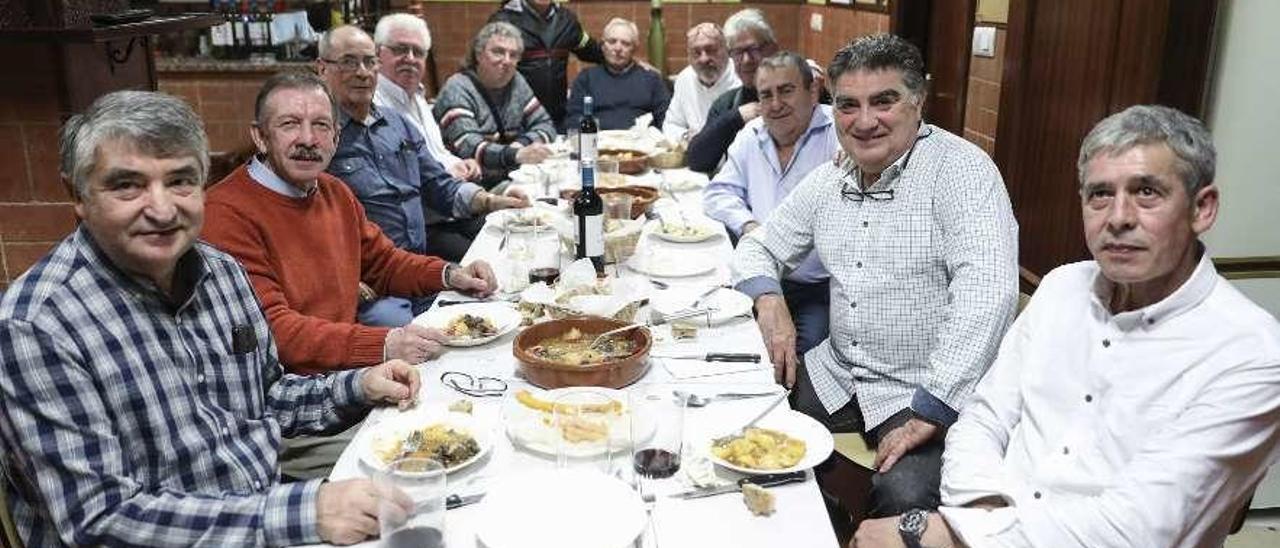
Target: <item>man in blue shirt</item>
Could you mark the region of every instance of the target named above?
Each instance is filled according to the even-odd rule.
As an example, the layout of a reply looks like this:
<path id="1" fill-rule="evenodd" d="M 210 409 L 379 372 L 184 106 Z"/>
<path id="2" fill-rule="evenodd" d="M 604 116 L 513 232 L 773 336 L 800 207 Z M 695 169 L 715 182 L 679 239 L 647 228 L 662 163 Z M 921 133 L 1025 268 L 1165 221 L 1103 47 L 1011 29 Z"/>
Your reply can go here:
<path id="1" fill-rule="evenodd" d="M 755 87 L 758 93 L 761 116 L 749 122 L 730 145 L 726 162 L 711 181 L 704 196 L 704 209 L 709 216 L 724 223 L 736 238 L 760 227 L 786 195 L 816 167 L 831 160 L 839 146 L 829 105 L 818 104 L 818 86 L 805 59 L 791 52 L 782 52 L 761 61 L 756 72 Z M 829 319 L 828 275 L 816 253 L 812 253 L 782 281 L 783 294 L 796 328 L 787 334 L 800 356 L 827 337 Z"/>
<path id="2" fill-rule="evenodd" d="M 511 197 L 493 194 L 472 183 L 463 182 L 448 174 L 430 154 L 422 135 L 400 113 L 378 109 L 373 103 L 379 62 L 374 41 L 368 34 L 354 26 L 343 26 L 326 33 L 320 44 L 319 72 L 340 106 L 338 147 L 328 171 L 349 185 L 365 208 L 367 216 L 399 247 L 417 253 L 440 256 L 449 260 L 460 259 L 483 224 L 482 214 L 495 210 L 530 205 L 526 196 L 513 191 Z M 361 323 L 394 327 L 406 324 L 430 305 L 430 299 L 381 298 L 361 306 L 360 318 Z M 433 225 L 430 235 L 426 229 L 424 207 L 445 216 L 471 220 L 451 230 L 441 225 Z"/>
<path id="3" fill-rule="evenodd" d="M 620 18 L 614 18 L 606 24 L 603 33 L 605 64 L 585 69 L 575 78 L 567 106 L 566 127 L 575 128 L 579 126 L 583 111 L 583 97 L 592 95 L 600 130 L 629 129 L 634 125 L 636 117 L 646 113 L 652 114 L 651 126 L 661 128 L 669 104 L 670 94 L 660 75 L 635 61 L 634 53 L 639 41 L 639 31 L 633 22 Z"/>
<path id="4" fill-rule="evenodd" d="M 27 546 L 280 546 L 321 542 L 350 545 L 378 533 L 378 494 L 368 479 L 279 483 L 278 452 L 282 435 L 317 434 L 343 428 L 361 418 L 374 403 L 411 403 L 421 386 L 416 370 L 401 360 L 311 378 L 283 373 L 269 328 L 245 272 L 232 257 L 197 241 L 204 219 L 204 185 L 208 170 L 207 142 L 200 120 L 181 99 L 148 92 L 126 91 L 105 95 L 66 124 L 61 137 L 61 170 L 73 189 L 78 228 L 16 281 L 0 298 L 0 440 L 5 494 L 21 540 Z"/>

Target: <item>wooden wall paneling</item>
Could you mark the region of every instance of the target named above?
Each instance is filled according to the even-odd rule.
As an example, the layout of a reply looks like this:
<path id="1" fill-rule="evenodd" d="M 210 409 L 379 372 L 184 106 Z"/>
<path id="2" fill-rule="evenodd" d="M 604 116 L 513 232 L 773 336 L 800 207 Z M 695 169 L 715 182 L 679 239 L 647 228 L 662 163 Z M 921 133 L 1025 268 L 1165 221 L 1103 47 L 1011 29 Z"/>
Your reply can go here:
<path id="1" fill-rule="evenodd" d="M 925 113 L 926 120 L 958 135 L 963 135 L 971 40 L 976 0 L 900 0 L 894 4 L 891 17 L 893 32 L 905 38 L 920 48 L 930 80 L 928 85 Z"/>

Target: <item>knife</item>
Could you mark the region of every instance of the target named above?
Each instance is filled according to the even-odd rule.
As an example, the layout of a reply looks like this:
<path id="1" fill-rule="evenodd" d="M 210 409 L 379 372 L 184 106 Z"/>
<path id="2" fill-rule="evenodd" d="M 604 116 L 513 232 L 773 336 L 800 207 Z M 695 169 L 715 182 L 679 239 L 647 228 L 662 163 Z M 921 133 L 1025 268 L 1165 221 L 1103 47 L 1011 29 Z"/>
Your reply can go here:
<path id="1" fill-rule="evenodd" d="M 480 501 L 485 495 L 485 493 L 477 493 L 479 494 L 463 495 L 453 494 L 448 496 L 445 501 L 446 509 L 454 509 L 469 505 Z"/>
<path id="2" fill-rule="evenodd" d="M 669 495 L 669 497 L 689 500 L 730 493 L 740 492 L 745 484 L 754 484 L 761 487 L 770 487 L 793 483 L 803 483 L 807 477 L 806 471 L 802 470 L 796 472 L 776 474 L 769 474 L 742 478 L 735 483 L 717 487 L 701 488 Z"/>
<path id="3" fill-rule="evenodd" d="M 697 309 L 702 302 L 709 297 L 721 289 L 724 286 L 715 285 L 700 294 L 688 308 L 691 309 Z"/>
<path id="4" fill-rule="evenodd" d="M 652 357 L 671 359 L 683 359 L 700 360 L 710 362 L 744 362 L 759 363 L 761 359 L 761 355 L 757 353 L 708 353 L 704 354 L 655 355 Z"/>

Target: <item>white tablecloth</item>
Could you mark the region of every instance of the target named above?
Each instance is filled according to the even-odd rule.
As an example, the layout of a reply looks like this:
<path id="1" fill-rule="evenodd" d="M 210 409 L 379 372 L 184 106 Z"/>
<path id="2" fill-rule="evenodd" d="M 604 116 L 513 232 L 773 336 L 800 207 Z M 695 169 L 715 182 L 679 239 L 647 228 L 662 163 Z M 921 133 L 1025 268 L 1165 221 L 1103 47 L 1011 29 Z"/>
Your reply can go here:
<path id="1" fill-rule="evenodd" d="M 740 495 L 731 494 L 685 501 L 662 495 L 687 489 L 678 476 L 662 480 L 646 480 L 646 490 L 658 494 L 643 540 L 645 548 L 780 547 L 832 547 L 837 543 L 812 474 L 807 482 L 769 488 L 776 497 L 777 512 L 767 517 L 754 516 L 747 510 Z M 419 402 L 441 404 L 463 398 L 473 400 L 477 420 L 495 429 L 495 448 L 485 459 L 448 477 L 451 492 L 462 494 L 483 492 L 507 476 L 531 469 L 555 467 L 555 460 L 513 446 L 502 427 L 503 402 L 517 390 L 531 387 L 516 375 L 517 365 L 510 351 L 514 332 L 481 347 L 449 349 L 442 357 L 421 365 L 423 384 Z M 664 359 L 654 358 L 640 384 L 684 389 L 704 394 L 727 391 L 752 392 L 776 389 L 764 344 L 752 319 L 745 317 L 699 331 L 696 341 L 673 342 L 666 327 L 655 328 L 654 353 L 759 352 L 765 359 L 753 368 L 733 363 L 679 364 L 680 379 L 674 378 Z M 766 397 L 740 401 L 722 401 L 688 412 L 685 428 L 688 451 L 702 451 L 710 438 L 736 428 L 764 409 L 772 400 Z M 690 285 L 702 287 L 729 282 L 728 261 L 732 252 L 726 233 L 701 244 L 672 244 L 644 234 L 639 245 L 675 249 L 682 253 L 711 254 L 718 258 L 718 268 L 712 272 L 694 277 L 661 279 L 673 286 Z M 446 538 L 449 548 L 477 547 L 476 532 L 481 527 L 501 527 L 501 523 L 478 523 L 483 502 L 446 512 Z M 383 408 L 372 412 L 333 470 L 330 480 L 370 477 L 371 469 L 359 462 L 359 449 L 368 442 L 371 426 L 399 411 Z M 447 370 L 506 379 L 510 387 L 503 397 L 474 398 L 465 396 L 440 383 L 440 375 Z M 500 231 L 484 229 L 463 261 L 500 260 Z M 701 190 L 677 192 L 678 204 L 690 216 L 700 215 Z M 704 367 L 706 376 L 689 378 L 689 367 Z M 728 480 L 740 477 L 735 472 L 717 469 L 716 474 Z M 443 299 L 466 299 L 460 295 L 445 293 Z M 624 267 L 622 276 L 640 276 Z M 377 546 L 376 540 L 360 546 Z M 774 412 L 787 412 L 784 405 Z"/>

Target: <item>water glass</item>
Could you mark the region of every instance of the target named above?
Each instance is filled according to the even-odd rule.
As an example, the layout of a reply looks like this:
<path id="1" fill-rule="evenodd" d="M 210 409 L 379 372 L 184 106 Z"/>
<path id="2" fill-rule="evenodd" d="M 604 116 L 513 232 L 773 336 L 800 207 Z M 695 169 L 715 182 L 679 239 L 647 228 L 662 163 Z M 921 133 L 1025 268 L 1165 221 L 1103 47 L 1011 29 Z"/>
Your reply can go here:
<path id="1" fill-rule="evenodd" d="M 422 458 L 404 458 L 393 462 L 374 476 L 374 485 L 378 498 L 378 518 L 383 545 L 391 548 L 416 547 L 444 548 L 444 531 L 445 500 L 447 495 L 445 469 L 437 460 Z"/>
<path id="2" fill-rule="evenodd" d="M 632 212 L 634 200 L 633 196 L 629 194 L 618 192 L 613 192 L 603 196 L 605 208 L 605 219 L 613 219 L 628 220 L 632 219 Z"/>
<path id="3" fill-rule="evenodd" d="M 619 173 L 619 163 L 616 159 L 603 158 L 596 161 L 596 186 L 603 188 L 608 187 L 616 187 L 625 185 L 625 179 Z"/>
<path id="4" fill-rule="evenodd" d="M 633 465 L 636 473 L 647 478 L 664 478 L 672 476 L 679 470 L 684 444 L 684 424 L 687 407 L 687 399 L 673 397 L 671 387 L 667 385 L 655 385 L 648 387 L 636 387 L 631 390 L 629 399 L 631 415 L 632 433 Z"/>
<path id="5" fill-rule="evenodd" d="M 584 388 L 565 391 L 556 399 L 552 422 L 556 435 L 558 469 L 583 469 L 608 474 L 613 474 L 612 453 L 619 449 L 628 432 L 618 432 L 627 426 L 621 423 L 621 403 L 594 389 Z"/>

